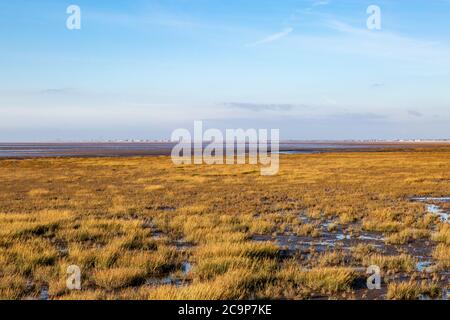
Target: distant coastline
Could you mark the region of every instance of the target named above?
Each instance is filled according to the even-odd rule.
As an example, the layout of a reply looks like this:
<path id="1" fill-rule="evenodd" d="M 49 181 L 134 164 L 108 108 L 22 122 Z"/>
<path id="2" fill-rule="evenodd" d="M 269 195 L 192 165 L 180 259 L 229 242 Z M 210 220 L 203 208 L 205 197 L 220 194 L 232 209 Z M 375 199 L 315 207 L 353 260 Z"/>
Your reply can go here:
<path id="1" fill-rule="evenodd" d="M 24 142 L 18 143 L 0 143 L 0 159 L 11 158 L 29 158 L 52 157 L 121 157 L 144 156 L 163 156 L 170 155 L 172 148 L 175 144 L 170 142 L 118 141 L 110 142 L 50 142 L 28 143 Z M 354 152 L 423 148 L 443 148 L 450 147 L 450 140 L 388 140 L 384 141 L 380 140 L 354 140 L 332 141 L 321 140 L 309 141 L 303 141 L 285 140 L 280 142 L 280 154 L 305 154 L 312 153 L 353 151 Z"/>

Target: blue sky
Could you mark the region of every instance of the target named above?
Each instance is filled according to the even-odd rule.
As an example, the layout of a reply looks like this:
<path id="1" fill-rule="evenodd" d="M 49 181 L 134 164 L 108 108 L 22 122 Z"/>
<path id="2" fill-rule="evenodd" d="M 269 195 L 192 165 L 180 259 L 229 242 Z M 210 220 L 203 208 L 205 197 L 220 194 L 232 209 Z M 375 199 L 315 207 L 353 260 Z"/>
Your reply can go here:
<path id="1" fill-rule="evenodd" d="M 450 138 L 450 0 L 377 1 L 351 0 L 202 0 L 30 1 L 0 2 L 0 141 L 23 141 L 146 138 L 167 138 L 177 127 L 191 128 L 194 120 L 204 120 L 206 127 L 229 128 L 280 128 L 281 138 L 289 139 Z M 71 3 L 81 7 L 81 30 L 67 30 L 66 25 L 66 9 Z M 367 30 L 368 5 L 377 5 L 381 8 L 382 30 Z"/>

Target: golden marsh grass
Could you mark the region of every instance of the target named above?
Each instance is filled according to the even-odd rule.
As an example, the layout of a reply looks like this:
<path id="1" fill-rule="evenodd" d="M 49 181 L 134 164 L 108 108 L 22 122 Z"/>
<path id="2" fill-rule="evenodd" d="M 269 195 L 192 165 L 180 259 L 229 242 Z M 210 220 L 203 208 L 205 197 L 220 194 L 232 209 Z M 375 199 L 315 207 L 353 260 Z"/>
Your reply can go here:
<path id="1" fill-rule="evenodd" d="M 337 153 L 305 155 L 282 155 L 279 175 L 273 176 L 260 176 L 258 167 L 250 165 L 174 166 L 169 157 L 100 158 L 59 158 L 0 161 L 0 299 L 38 298 L 42 287 L 48 287 L 50 299 L 238 299 L 261 298 L 275 299 L 334 298 L 359 298 L 367 292 L 356 285 L 367 277 L 360 269 L 376 263 L 386 277 L 379 298 L 414 299 L 425 293 L 434 296 L 449 283 L 444 274 L 450 269 L 450 226 L 427 212 L 425 204 L 409 200 L 415 196 L 450 197 L 450 149 L 406 151 Z M 430 282 L 418 283 L 410 279 L 419 277 L 416 268 L 418 254 L 410 250 L 416 246 L 424 249 L 419 253 L 428 256 L 434 268 L 430 274 L 420 274 Z M 82 272 L 82 290 L 71 290 L 65 287 L 68 265 L 78 265 Z M 289 245 L 309 241 L 314 242 L 334 238 L 336 246 L 290 250 Z M 379 240 L 351 242 L 366 234 L 379 236 Z M 289 234 L 292 240 L 272 241 Z M 342 234 L 353 240 L 335 240 Z M 186 262 L 193 266 L 190 271 L 183 270 Z"/>

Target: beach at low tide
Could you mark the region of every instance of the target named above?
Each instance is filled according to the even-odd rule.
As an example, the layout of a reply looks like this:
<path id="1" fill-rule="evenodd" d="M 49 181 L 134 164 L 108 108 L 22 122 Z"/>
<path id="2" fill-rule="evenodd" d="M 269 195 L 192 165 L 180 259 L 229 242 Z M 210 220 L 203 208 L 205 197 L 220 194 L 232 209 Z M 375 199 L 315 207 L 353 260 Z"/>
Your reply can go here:
<path id="1" fill-rule="evenodd" d="M 50 157 L 98 157 L 155 156 L 170 155 L 173 147 L 176 143 L 164 142 L 57 142 L 55 143 L 0 143 L 0 158 L 27 158 Z M 279 153 L 284 154 L 301 154 L 344 151 L 367 151 L 390 150 L 422 148 L 450 147 L 450 142 L 338 142 L 280 142 Z M 209 143 L 204 143 L 205 147 Z"/>

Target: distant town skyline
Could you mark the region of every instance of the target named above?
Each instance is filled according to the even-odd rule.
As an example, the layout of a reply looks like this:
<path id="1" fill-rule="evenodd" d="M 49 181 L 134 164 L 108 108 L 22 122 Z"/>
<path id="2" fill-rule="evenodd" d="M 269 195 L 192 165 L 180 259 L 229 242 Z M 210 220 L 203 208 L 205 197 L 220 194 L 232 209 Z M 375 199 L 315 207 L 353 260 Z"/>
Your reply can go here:
<path id="1" fill-rule="evenodd" d="M 450 139 L 450 4 L 450 0 L 376 1 L 344 0 L 224 1 L 191 0 L 69 1 L 28 1 L 0 2 L 0 142 L 17 141 L 158 140 L 170 138 L 171 132 L 178 128 L 192 128 L 193 120 L 202 120 L 208 128 L 278 128 L 282 140 Z M 66 25 L 70 4 L 81 8 L 81 29 L 69 30 Z M 381 28 L 373 30 L 367 27 L 368 9 L 372 4 L 380 8 Z"/>

